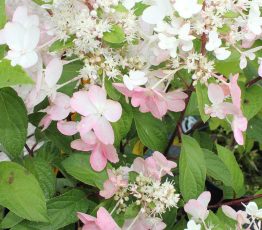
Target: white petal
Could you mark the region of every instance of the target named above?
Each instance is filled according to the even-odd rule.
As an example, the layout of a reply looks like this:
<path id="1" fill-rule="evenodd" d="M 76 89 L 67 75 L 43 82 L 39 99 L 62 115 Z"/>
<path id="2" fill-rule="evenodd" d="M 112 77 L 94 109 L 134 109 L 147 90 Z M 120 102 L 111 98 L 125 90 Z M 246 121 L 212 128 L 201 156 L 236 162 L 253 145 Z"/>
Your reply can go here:
<path id="1" fill-rule="evenodd" d="M 158 7 L 154 5 L 152 6 L 151 6 L 145 9 L 142 16 L 142 19 L 149 24 L 156 24 L 163 20 L 164 19 L 166 15 L 165 16 L 165 12 L 160 11 Z"/>
<path id="2" fill-rule="evenodd" d="M 219 104 L 223 102 L 225 97 L 224 94 L 223 90 L 219 85 L 211 83 L 210 85 L 209 83 L 208 90 L 208 96 L 210 101 L 214 104 Z"/>
<path id="3" fill-rule="evenodd" d="M 26 32 L 24 38 L 24 46 L 23 46 L 25 50 L 34 50 L 38 44 L 39 42 L 40 36 L 40 32 L 39 28 L 38 28 L 34 26 L 26 30 Z"/>
<path id="4" fill-rule="evenodd" d="M 4 31 L 6 42 L 10 49 L 18 51 L 22 51 L 24 46 L 23 47 L 24 41 L 25 30 L 20 24 L 14 23 L 7 23 L 4 29 Z"/>
<path id="5" fill-rule="evenodd" d="M 29 52 L 28 52 L 21 56 L 20 60 L 19 61 L 19 65 L 20 65 L 24 68 L 29 68 L 33 66 L 37 63 L 38 59 L 38 56 L 36 52 L 32 51 L 31 51 Z"/>
<path id="6" fill-rule="evenodd" d="M 46 68 L 45 75 L 45 80 L 49 88 L 53 88 L 56 84 L 60 78 L 62 74 L 63 69 L 63 65 L 62 61 L 58 58 L 55 58 L 49 62 Z"/>
<path id="7" fill-rule="evenodd" d="M 232 53 L 224 48 L 219 48 L 214 51 L 215 53 L 216 58 L 219 60 L 226 60 L 231 54 Z"/>

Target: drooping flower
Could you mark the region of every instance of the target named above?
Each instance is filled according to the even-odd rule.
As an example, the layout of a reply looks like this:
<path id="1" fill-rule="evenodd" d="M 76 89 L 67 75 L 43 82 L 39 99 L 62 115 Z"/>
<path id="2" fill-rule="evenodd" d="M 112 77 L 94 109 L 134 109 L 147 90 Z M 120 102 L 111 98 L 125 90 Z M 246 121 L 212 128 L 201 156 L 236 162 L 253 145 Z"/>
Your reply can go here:
<path id="1" fill-rule="evenodd" d="M 131 97 L 131 104 L 135 107 L 139 107 L 140 112 L 144 113 L 151 112 L 154 117 L 160 119 L 166 114 L 168 110 L 176 112 L 183 111 L 185 107 L 185 103 L 184 101 L 187 97 L 187 95 L 180 91 L 175 91 L 167 93 L 168 94 L 158 91 L 160 90 L 147 88 L 138 87 L 131 91 L 126 88 L 124 84 L 119 83 L 115 83 L 114 86 L 116 89 L 127 97 Z"/>
<path id="2" fill-rule="evenodd" d="M 78 212 L 77 215 L 84 225 L 82 229 L 85 230 L 105 230 L 103 229 L 112 230 L 120 230 L 120 228 L 116 223 L 112 217 L 105 208 L 101 207 L 100 207 L 97 212 L 97 218 L 94 217 L 84 213 Z"/>
<path id="3" fill-rule="evenodd" d="M 71 143 L 71 147 L 74 149 L 81 151 L 91 151 L 90 163 L 92 167 L 95 171 L 101 171 L 106 167 L 107 161 L 109 161 L 113 163 L 117 163 L 119 160 L 116 150 L 114 146 L 110 144 L 107 145 L 101 142 L 92 131 L 90 131 L 84 134 L 81 134 L 81 139 L 75 140 Z"/>
<path id="4" fill-rule="evenodd" d="M 71 100 L 71 108 L 84 117 L 79 121 L 78 128 L 79 132 L 85 134 L 94 129 L 95 134 L 100 141 L 106 145 L 112 145 L 114 142 L 114 134 L 113 129 L 110 122 L 115 122 L 119 120 L 121 116 L 122 112 L 122 108 L 120 103 L 110 100 L 106 99 L 106 91 L 98 86 L 94 85 L 90 87 L 89 91 L 81 91 L 74 93 L 74 94 Z"/>
<path id="5" fill-rule="evenodd" d="M 205 191 L 196 199 L 190 199 L 186 204 L 184 207 L 185 212 L 186 212 L 192 216 L 193 220 L 194 220 L 197 222 L 203 222 L 207 217 L 209 213 L 208 209 L 207 211 L 208 203 L 210 202 L 211 198 L 211 194 L 212 193 Z"/>

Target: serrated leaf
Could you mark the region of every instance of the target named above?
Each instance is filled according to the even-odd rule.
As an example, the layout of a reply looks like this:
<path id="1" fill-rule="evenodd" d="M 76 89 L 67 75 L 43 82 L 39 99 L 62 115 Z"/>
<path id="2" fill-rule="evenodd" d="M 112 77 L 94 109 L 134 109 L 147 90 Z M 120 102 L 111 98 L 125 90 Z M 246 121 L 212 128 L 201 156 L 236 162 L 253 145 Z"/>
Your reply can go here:
<path id="1" fill-rule="evenodd" d="M 196 90 L 198 105 L 198 107 L 202 121 L 205 122 L 211 117 L 205 113 L 204 108 L 205 110 L 205 105 L 209 105 L 210 103 L 209 98 L 208 100 L 208 96 L 207 87 L 206 86 L 199 83 L 196 86 Z"/>
<path id="2" fill-rule="evenodd" d="M 103 184 L 104 182 L 108 177 L 108 176 L 105 169 L 101 172 L 97 172 L 93 170 L 90 164 L 90 154 L 86 153 L 75 153 L 62 162 L 63 167 L 65 168 L 66 172 L 78 180 L 84 183 L 98 188 L 101 189 L 103 188 Z"/>
<path id="3" fill-rule="evenodd" d="M 165 123 L 160 120 L 155 118 L 149 113 L 142 113 L 135 109 L 134 110 L 134 118 L 138 136 L 143 144 L 153 150 L 162 151 L 164 151 L 167 145 L 168 138 L 166 137 L 168 136 L 166 128 L 164 124 Z"/>
<path id="4" fill-rule="evenodd" d="M 222 160 L 214 153 L 209 150 L 205 149 L 203 149 L 204 154 L 206 163 L 207 171 L 207 175 L 211 177 L 216 180 L 223 182 L 223 184 L 227 186 L 231 186 L 232 183 L 231 176 L 230 172 Z"/>
<path id="5" fill-rule="evenodd" d="M 48 216 L 50 220 L 50 223 L 37 223 L 25 221 L 15 226 L 12 230 L 28 229 L 33 230 L 57 230 L 77 221 L 78 219 L 76 213 L 79 212 L 87 212 L 87 210 L 91 211 L 95 205 L 93 202 L 86 199 L 86 194 L 80 190 L 74 189 L 48 201 L 47 205 L 48 209 Z"/>
<path id="6" fill-rule="evenodd" d="M 4 59 L 0 61 L 0 88 L 17 85 L 22 84 L 33 84 L 34 82 L 28 74 L 19 66 L 18 65 L 14 67 L 12 66 L 11 65 L 9 60 Z"/>
<path id="7" fill-rule="evenodd" d="M 206 176 L 206 164 L 203 152 L 196 140 L 191 137 L 183 135 L 182 140 L 182 148 L 179 160 L 179 184 L 180 190 L 185 201 L 196 198 L 204 191 Z"/>
<path id="8" fill-rule="evenodd" d="M 46 222 L 47 220 L 47 212 L 45 198 L 43 193 L 36 178 L 28 171 L 24 168 L 16 163 L 10 162 L 0 162 L 0 205 L 6 207 L 17 215 L 23 218 L 33 221 Z"/>
<path id="9" fill-rule="evenodd" d="M 27 115 L 27 111 L 23 102 L 21 98 L 19 98 L 17 94 L 13 89 L 9 88 L 0 89 L 0 142 L 3 146 L 6 151 L 11 158 L 16 158 L 20 156 L 23 149 L 26 141 L 28 121 Z"/>
<path id="10" fill-rule="evenodd" d="M 56 185 L 56 178 L 54 173 L 49 163 L 46 161 L 39 158 L 26 158 L 25 161 L 25 168 L 26 168 L 35 176 L 39 183 L 45 195 L 46 199 L 48 199 L 52 198 L 55 193 Z"/>
<path id="11" fill-rule="evenodd" d="M 233 153 L 234 152 L 232 152 L 224 147 L 217 145 L 217 150 L 219 158 L 223 161 L 230 173 L 231 177 L 231 182 L 232 180 L 231 186 L 234 190 L 237 197 L 241 197 L 245 192 L 244 183 L 244 177 L 242 172 L 239 166 Z"/>

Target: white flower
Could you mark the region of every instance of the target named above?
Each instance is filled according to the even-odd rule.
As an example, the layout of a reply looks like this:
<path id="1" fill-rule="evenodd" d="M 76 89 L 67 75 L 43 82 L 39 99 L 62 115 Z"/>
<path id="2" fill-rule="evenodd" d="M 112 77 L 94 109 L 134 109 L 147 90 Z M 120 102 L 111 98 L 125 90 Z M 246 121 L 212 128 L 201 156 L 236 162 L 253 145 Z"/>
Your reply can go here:
<path id="1" fill-rule="evenodd" d="M 133 8 L 137 2 L 140 2 L 140 0 L 123 0 L 122 3 L 125 8 L 129 10 Z"/>
<path id="2" fill-rule="evenodd" d="M 220 60 L 224 60 L 228 58 L 231 54 L 230 50 L 229 52 L 225 47 L 219 47 L 222 45 L 222 41 L 221 40 L 218 36 L 218 33 L 215 31 L 211 31 L 208 36 L 209 40 L 206 45 L 206 50 L 210 51 L 214 51 L 214 53 L 217 59 Z"/>
<path id="3" fill-rule="evenodd" d="M 39 18 L 35 15 L 29 16 L 27 14 L 27 9 L 24 7 L 18 7 L 15 12 L 13 16 L 13 21 L 6 24 L 3 30 L 0 31 L 1 38 L 0 40 L 0 44 L 7 44 L 10 50 L 8 52 L 6 58 L 10 60 L 13 66 L 20 65 L 24 68 L 29 68 L 35 65 L 38 60 L 38 56 L 35 50 L 39 42 L 40 38 L 40 30 L 38 27 L 39 22 Z"/>
<path id="4" fill-rule="evenodd" d="M 171 51 L 170 52 L 171 57 L 175 58 L 177 55 L 177 48 L 179 44 L 179 42 L 175 37 L 171 37 L 167 36 L 164 34 L 160 33 L 161 34 L 158 34 L 159 41 L 160 40 L 158 44 L 160 49 L 167 50 Z"/>
<path id="5" fill-rule="evenodd" d="M 246 207 L 246 211 L 248 215 L 250 215 L 255 218 L 260 219 L 262 218 L 262 209 L 258 209 L 258 207 L 256 203 L 254 202 L 249 202 L 248 205 L 244 206 Z"/>
<path id="6" fill-rule="evenodd" d="M 170 0 L 156 0 L 154 5 L 152 5 L 144 10 L 142 17 L 143 21 L 144 21 L 149 24 L 157 24 L 162 21 L 165 17 L 171 15 L 172 13 L 172 6 L 170 2 Z"/>
<path id="7" fill-rule="evenodd" d="M 130 71 L 129 74 L 129 76 L 125 75 L 124 74 L 123 79 L 125 86 L 130 90 L 132 90 L 137 87 L 135 86 L 140 86 L 146 84 L 146 82 L 149 80 L 147 79 L 149 78 L 145 77 L 145 73 L 141 71 Z"/>
<path id="8" fill-rule="evenodd" d="M 201 230 L 201 225 L 200 224 L 196 224 L 194 220 L 190 220 L 187 224 L 187 228 L 184 230 Z"/>
<path id="9" fill-rule="evenodd" d="M 190 23 L 187 23 L 181 27 L 179 31 L 179 37 L 180 43 L 182 46 L 182 50 L 186 52 L 192 50 L 193 46 L 193 42 L 192 42 L 195 38 L 194 36 L 190 35 L 189 36 L 190 30 Z"/>
<path id="10" fill-rule="evenodd" d="M 262 17 L 260 17 L 260 11 L 257 11 L 252 8 L 251 8 L 249 12 L 247 24 L 248 29 L 253 33 L 256 35 L 260 35 L 262 32 L 262 27 L 261 29 L 262 23 Z"/>
<path id="11" fill-rule="evenodd" d="M 202 5 L 197 3 L 199 2 L 196 0 L 176 0 L 175 4 L 174 5 L 175 10 L 178 12 L 181 17 L 186 19 L 190 18 L 194 15 L 200 12 L 202 8 Z"/>

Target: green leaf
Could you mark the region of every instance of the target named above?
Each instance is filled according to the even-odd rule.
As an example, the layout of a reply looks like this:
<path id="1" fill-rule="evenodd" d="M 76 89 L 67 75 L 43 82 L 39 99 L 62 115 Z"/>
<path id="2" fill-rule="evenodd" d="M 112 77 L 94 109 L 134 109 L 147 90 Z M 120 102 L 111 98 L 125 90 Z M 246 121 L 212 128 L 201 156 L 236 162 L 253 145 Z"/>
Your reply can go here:
<path id="1" fill-rule="evenodd" d="M 0 205 L 6 207 L 20 217 L 33 221 L 47 222 L 47 212 L 45 198 L 43 193 L 37 181 L 33 175 L 24 168 L 16 163 L 10 162 L 0 162 Z"/>
<path id="2" fill-rule="evenodd" d="M 144 4 L 141 0 L 141 2 L 136 3 L 134 7 L 134 12 L 136 16 L 141 16 L 146 8 L 147 8 L 151 5 Z"/>
<path id="3" fill-rule="evenodd" d="M 74 43 L 73 44 L 74 37 L 69 38 L 67 41 L 59 40 L 55 41 L 49 48 L 49 52 L 56 52 L 67 49 L 73 47 Z"/>
<path id="4" fill-rule="evenodd" d="M 180 190 L 185 201 L 187 201 L 190 199 L 196 198 L 204 191 L 206 176 L 206 164 L 203 152 L 196 140 L 191 137 L 183 135 L 182 140 L 182 148 L 179 160 L 179 184 Z"/>
<path id="5" fill-rule="evenodd" d="M 219 145 L 217 145 L 217 149 L 219 158 L 223 161 L 230 173 L 231 177 L 231 182 L 232 180 L 231 186 L 235 192 L 235 194 L 237 197 L 241 197 L 245 192 L 244 185 L 244 177 L 242 172 L 239 166 L 233 153 L 229 150 Z"/>
<path id="6" fill-rule="evenodd" d="M 105 85 L 106 91 L 109 97 L 114 100 L 118 101 L 122 97 L 121 93 L 114 88 L 112 84 L 112 81 L 108 78 L 106 78 L 105 81 Z"/>
<path id="7" fill-rule="evenodd" d="M 63 167 L 65 168 L 66 172 L 78 180 L 86 184 L 96 187 L 100 189 L 103 188 L 103 185 L 104 181 L 109 177 L 104 169 L 102 172 L 97 172 L 92 169 L 90 163 L 90 155 L 87 153 L 75 153 L 62 162 Z"/>
<path id="8" fill-rule="evenodd" d="M 113 143 L 117 146 L 119 146 L 120 142 L 125 138 L 129 131 L 130 131 L 133 119 L 133 114 L 132 107 L 126 103 L 124 102 L 121 103 L 122 107 L 122 114 L 121 118 L 117 122 L 111 123 L 114 131 L 115 139 L 115 143 Z"/>
<path id="9" fill-rule="evenodd" d="M 105 32 L 103 35 L 103 40 L 108 43 L 111 44 L 123 44 L 125 41 L 125 34 L 123 30 L 120 26 L 116 25 L 113 25 L 110 32 Z"/>
<path id="10" fill-rule="evenodd" d="M 258 100 L 258 99 L 262 94 L 262 87 L 255 85 L 255 86 L 247 88 L 247 89 L 244 95 L 244 99 L 243 110 L 244 114 L 248 120 L 249 120 L 255 116 L 262 108 L 262 100 Z"/>
<path id="11" fill-rule="evenodd" d="M 198 107 L 202 121 L 205 122 L 209 119 L 210 116 L 206 114 L 205 115 L 204 107 L 205 109 L 205 105 L 209 105 L 210 103 L 209 98 L 208 100 L 208 96 L 207 87 L 206 86 L 199 83 L 196 86 L 196 90 L 198 105 Z"/>
<path id="12" fill-rule="evenodd" d="M 248 59 L 247 66 L 243 71 L 244 74 L 247 79 L 248 80 L 252 80 L 252 79 L 257 77 L 258 75 L 258 65 L 256 66 L 255 67 L 254 63 L 249 60 Z"/>
<path id="13" fill-rule="evenodd" d="M 26 158 L 25 161 L 25 168 L 27 168 L 37 179 L 45 195 L 46 199 L 48 199 L 52 198 L 55 193 L 56 185 L 56 178 L 54 173 L 49 163 L 46 161 L 39 158 Z"/>
<path id="14" fill-rule="evenodd" d="M 13 89 L 9 88 L 0 89 L 0 142 L 3 146 L 6 151 L 11 158 L 16 158 L 20 156 L 23 149 L 26 141 L 28 121 L 27 115 L 27 111 L 23 102 L 21 98 L 19 98 L 17 94 Z"/>
<path id="15" fill-rule="evenodd" d="M 14 230 L 26 229 L 35 230 L 57 230 L 77 221 L 78 219 L 76 213 L 79 212 L 87 212 L 87 210 L 91 211 L 95 204 L 92 202 L 86 199 L 86 194 L 82 191 L 76 189 L 65 193 L 62 195 L 54 198 L 48 201 L 47 205 L 48 209 L 48 216 L 50 220 L 50 223 L 37 223 L 26 221 L 24 221 L 11 229 Z"/>
<path id="16" fill-rule="evenodd" d="M 22 84 L 31 84 L 35 83 L 33 81 L 27 73 L 19 66 L 18 65 L 14 67 L 12 66 L 11 65 L 9 60 L 4 59 L 0 61 L 0 88 L 17 85 Z"/>
<path id="17" fill-rule="evenodd" d="M 230 172 L 227 167 L 221 159 L 214 153 L 209 150 L 205 149 L 203 149 L 204 154 L 206 163 L 207 171 L 207 175 L 211 177 L 216 180 L 223 182 L 223 184 L 227 186 L 231 186 L 232 183 L 231 176 Z"/>
<path id="18" fill-rule="evenodd" d="M 21 217 L 20 217 L 13 213 L 14 212 L 9 211 L 8 213 L 3 220 L 0 225 L 0 228 L 7 229 L 9 229 L 13 227 L 25 219 Z"/>
<path id="19" fill-rule="evenodd" d="M 137 131 L 139 137 L 142 143 L 146 146 L 153 150 L 162 151 L 164 151 L 167 145 L 168 138 L 166 137 L 168 136 L 166 128 L 164 124 L 161 120 L 155 118 L 149 113 L 142 113 L 135 109 L 134 110 L 134 118 Z"/>
<path id="20" fill-rule="evenodd" d="M 247 137 L 248 137 L 255 140 L 256 141 L 262 144 L 262 119 L 258 117 L 256 117 L 252 119 L 251 120 L 249 123 L 247 131 Z"/>

